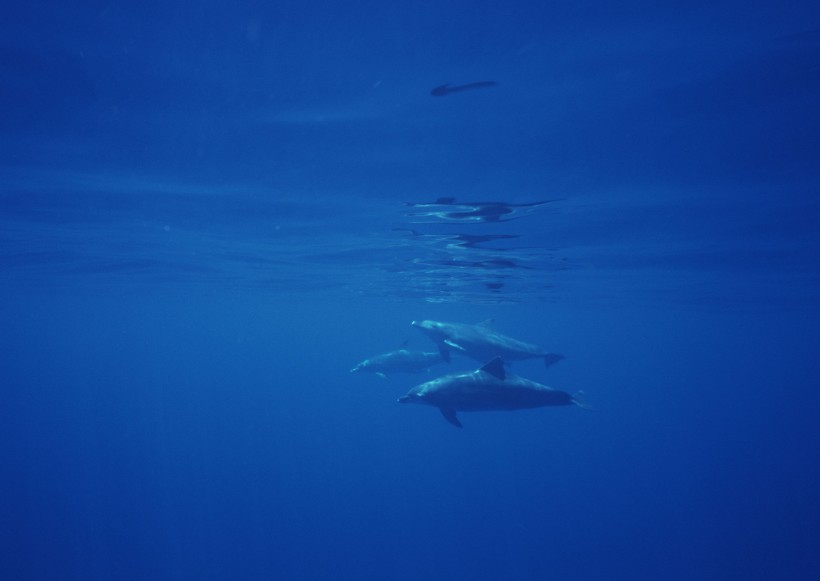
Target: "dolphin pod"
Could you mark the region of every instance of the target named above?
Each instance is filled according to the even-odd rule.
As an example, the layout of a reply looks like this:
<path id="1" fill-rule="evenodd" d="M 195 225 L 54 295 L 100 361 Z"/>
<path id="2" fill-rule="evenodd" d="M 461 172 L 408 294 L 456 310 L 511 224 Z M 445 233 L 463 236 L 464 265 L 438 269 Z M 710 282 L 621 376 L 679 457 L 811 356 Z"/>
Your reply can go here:
<path id="1" fill-rule="evenodd" d="M 514 410 L 550 406 L 576 405 L 586 408 L 581 392 L 573 395 L 506 372 L 502 359 L 497 357 L 474 372 L 448 375 L 420 384 L 398 399 L 399 403 L 418 403 L 437 407 L 448 422 L 460 429 L 462 425 L 457 416 L 457 412 L 466 411 Z"/>
<path id="2" fill-rule="evenodd" d="M 352 373 L 370 372 L 384 378 L 391 373 L 412 373 L 429 371 L 432 366 L 445 362 L 450 363 L 452 354 L 461 355 L 480 361 L 482 366 L 473 371 L 448 374 L 420 384 L 398 399 L 399 403 L 418 403 L 437 407 L 449 424 L 463 428 L 456 412 L 479 411 L 513 410 L 551 406 L 575 405 L 589 410 L 582 398 L 582 392 L 571 394 L 507 372 L 504 366 L 511 362 L 539 358 L 549 367 L 564 358 L 560 354 L 548 352 L 538 346 L 506 336 L 494 330 L 490 320 L 474 325 L 423 320 L 410 323 L 436 344 L 438 352 L 415 351 L 404 348 L 368 358 L 351 369 Z"/>
<path id="3" fill-rule="evenodd" d="M 563 359 L 562 355 L 548 352 L 535 345 L 514 339 L 497 332 L 492 327 L 492 321 L 485 321 L 476 325 L 457 323 L 447 323 L 428 320 L 414 321 L 410 325 L 419 329 L 436 344 L 444 360 L 449 361 L 450 352 L 456 352 L 483 363 L 500 356 L 506 362 L 538 358 L 542 358 L 547 367 Z"/>

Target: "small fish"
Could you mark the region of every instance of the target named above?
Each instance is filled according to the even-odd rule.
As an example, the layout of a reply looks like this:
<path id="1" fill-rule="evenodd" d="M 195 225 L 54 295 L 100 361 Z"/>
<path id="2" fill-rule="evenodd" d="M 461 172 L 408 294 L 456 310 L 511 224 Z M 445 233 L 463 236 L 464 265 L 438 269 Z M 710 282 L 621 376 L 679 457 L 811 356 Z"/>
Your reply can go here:
<path id="1" fill-rule="evenodd" d="M 482 88 L 491 88 L 499 85 L 499 83 L 494 81 L 482 81 L 459 85 L 454 85 L 446 84 L 433 88 L 430 94 L 433 96 L 445 96 L 451 93 L 453 93 Z"/>

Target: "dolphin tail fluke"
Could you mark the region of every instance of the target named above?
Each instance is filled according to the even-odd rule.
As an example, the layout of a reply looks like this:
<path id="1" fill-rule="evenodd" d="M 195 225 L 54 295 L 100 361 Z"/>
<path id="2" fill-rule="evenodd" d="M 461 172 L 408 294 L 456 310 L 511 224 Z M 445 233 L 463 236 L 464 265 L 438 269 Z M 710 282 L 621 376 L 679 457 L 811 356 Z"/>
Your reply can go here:
<path id="1" fill-rule="evenodd" d="M 446 421 L 458 428 L 463 428 L 463 427 L 456 414 L 456 411 L 451 408 L 447 408 L 441 407 L 440 410 L 442 414 Z"/>
<path id="2" fill-rule="evenodd" d="M 549 367 L 563 359 L 564 359 L 564 356 L 559 354 L 553 353 L 549 353 L 544 355 L 543 359 L 545 364 L 545 367 Z"/>
<path id="3" fill-rule="evenodd" d="M 587 402 L 585 392 L 581 390 L 577 392 L 572 395 L 572 402 L 579 407 L 585 410 L 590 411 L 597 411 L 594 407 L 590 406 Z"/>

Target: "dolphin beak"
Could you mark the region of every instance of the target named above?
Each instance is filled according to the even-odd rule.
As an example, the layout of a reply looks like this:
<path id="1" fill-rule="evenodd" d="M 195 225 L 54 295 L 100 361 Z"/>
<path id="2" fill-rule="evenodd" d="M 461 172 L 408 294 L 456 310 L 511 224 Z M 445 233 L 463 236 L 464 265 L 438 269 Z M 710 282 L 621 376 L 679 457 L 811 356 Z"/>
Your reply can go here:
<path id="1" fill-rule="evenodd" d="M 417 327 L 421 325 L 420 324 L 419 322 L 414 320 L 414 321 L 411 322 L 411 326 L 413 327 Z"/>
<path id="2" fill-rule="evenodd" d="M 397 402 L 402 403 L 409 403 L 413 400 L 412 399 L 409 395 L 405 395 L 398 398 Z"/>

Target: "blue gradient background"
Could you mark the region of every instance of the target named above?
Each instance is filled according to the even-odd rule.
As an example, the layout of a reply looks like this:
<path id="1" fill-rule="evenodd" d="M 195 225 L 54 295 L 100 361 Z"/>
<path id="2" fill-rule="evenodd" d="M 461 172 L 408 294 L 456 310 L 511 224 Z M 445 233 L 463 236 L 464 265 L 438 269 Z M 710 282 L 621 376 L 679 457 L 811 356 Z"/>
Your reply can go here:
<path id="1" fill-rule="evenodd" d="M 476 3 L 176 2 L 30 2 L 0 10 L 0 579 L 814 579 L 820 575 L 820 427 L 820 189 L 820 9 L 815 2 L 708 2 L 667 5 L 650 2 Z M 424 318 L 475 323 L 493 317 L 500 332 L 564 353 L 566 359 L 548 370 L 535 361 L 515 363 L 516 373 L 567 391 L 584 390 L 596 413 L 573 408 L 463 414 L 464 430 L 453 429 L 433 408 L 397 405 L 397 397 L 432 375 L 376 377 L 348 373 L 360 359 L 399 347 L 431 348 L 409 322 Z M 444 197 L 521 204 L 550 199 L 548 206 L 505 223 L 416 223 L 404 205 Z M 451 247 L 453 233 L 516 236 L 488 249 Z M 433 86 L 494 79 L 500 86 L 434 98 Z M 510 258 L 509 270 L 488 266 L 486 256 Z M 456 359 L 444 372 L 473 368 L 474 363 Z"/>

